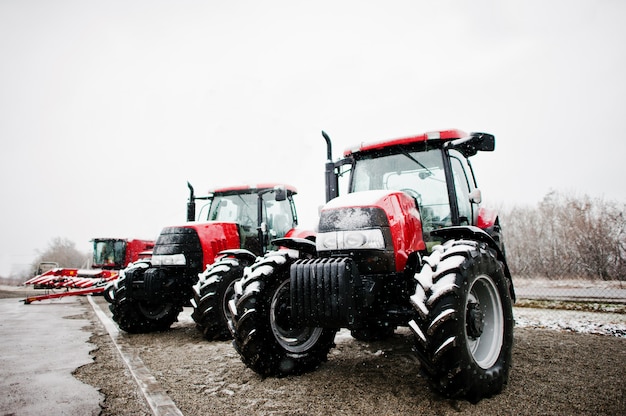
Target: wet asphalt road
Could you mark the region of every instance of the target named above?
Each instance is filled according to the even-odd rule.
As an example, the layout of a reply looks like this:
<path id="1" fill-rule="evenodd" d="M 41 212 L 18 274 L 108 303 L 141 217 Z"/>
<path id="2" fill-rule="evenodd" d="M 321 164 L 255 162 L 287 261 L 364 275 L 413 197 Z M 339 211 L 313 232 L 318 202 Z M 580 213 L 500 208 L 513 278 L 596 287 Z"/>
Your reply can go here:
<path id="1" fill-rule="evenodd" d="M 92 361 L 89 352 L 94 346 L 88 342 L 91 334 L 89 327 L 92 323 L 85 317 L 85 306 L 80 304 L 78 299 L 73 297 L 56 300 L 40 302 L 30 305 L 25 305 L 16 298 L 8 298 L 0 299 L 0 397 L 0 415 L 38 415 L 51 414 L 51 408 L 54 414 L 71 415 L 98 415 L 100 411 L 99 403 L 103 398 L 96 388 L 86 385 L 73 377 L 72 373 L 75 369 Z"/>

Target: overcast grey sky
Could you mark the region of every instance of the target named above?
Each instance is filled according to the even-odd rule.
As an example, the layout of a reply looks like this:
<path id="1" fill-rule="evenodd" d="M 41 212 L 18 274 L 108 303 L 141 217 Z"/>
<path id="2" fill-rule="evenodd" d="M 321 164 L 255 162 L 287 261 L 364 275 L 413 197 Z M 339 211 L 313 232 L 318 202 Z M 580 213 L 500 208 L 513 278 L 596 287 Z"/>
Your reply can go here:
<path id="1" fill-rule="evenodd" d="M 286 181 L 299 188 L 299 211 L 305 226 L 314 226 L 318 206 L 324 202 L 323 171 L 325 152 L 322 128 L 334 139 L 335 158 L 352 144 L 449 128 L 494 133 L 497 151 L 477 156 L 473 162 L 484 197 L 489 204 L 536 204 L 551 189 L 626 202 L 623 123 L 626 115 L 626 2 L 621 0 L 505 1 L 366 1 L 362 0 L 166 1 L 0 0 L 0 276 L 11 274 L 26 265 L 56 237 L 66 237 L 88 252 L 91 237 L 155 238 L 163 226 L 184 222 L 188 179 L 200 194 L 212 187 L 249 182 Z"/>

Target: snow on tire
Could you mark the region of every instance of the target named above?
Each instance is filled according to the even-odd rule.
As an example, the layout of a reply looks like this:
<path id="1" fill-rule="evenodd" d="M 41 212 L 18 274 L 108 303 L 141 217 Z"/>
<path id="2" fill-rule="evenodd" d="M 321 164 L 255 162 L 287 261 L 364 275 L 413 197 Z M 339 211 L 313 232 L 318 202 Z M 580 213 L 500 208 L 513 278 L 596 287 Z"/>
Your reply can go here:
<path id="1" fill-rule="evenodd" d="M 410 299 L 415 311 L 414 317 L 409 324 L 415 336 L 415 349 L 433 389 L 446 397 L 465 398 L 473 402 L 500 392 L 508 380 L 512 352 L 514 324 L 509 286 L 502 264 L 496 257 L 496 253 L 485 244 L 476 241 L 452 240 L 443 245 L 435 247 L 431 255 L 424 258 L 424 264 L 420 272 L 415 275 L 417 283 L 415 293 Z"/>
<path id="2" fill-rule="evenodd" d="M 233 313 L 233 344 L 245 364 L 254 371 L 264 376 L 282 376 L 300 374 L 314 369 L 327 359 L 328 352 L 334 345 L 335 329 L 301 327 L 292 323 L 290 319 L 290 299 L 289 292 L 290 284 L 289 269 L 293 260 L 288 249 L 275 252 L 270 252 L 245 269 L 244 276 L 235 286 L 235 299 L 230 302 Z"/>
<path id="3" fill-rule="evenodd" d="M 234 295 L 234 285 L 243 275 L 244 265 L 238 259 L 227 257 L 219 260 L 212 265 L 208 266 L 204 273 L 199 276 L 199 280 L 193 287 L 193 297 L 192 302 L 193 310 L 192 317 L 200 331 L 207 340 L 226 340 L 232 338 L 228 323 L 232 319 L 228 303 Z"/>

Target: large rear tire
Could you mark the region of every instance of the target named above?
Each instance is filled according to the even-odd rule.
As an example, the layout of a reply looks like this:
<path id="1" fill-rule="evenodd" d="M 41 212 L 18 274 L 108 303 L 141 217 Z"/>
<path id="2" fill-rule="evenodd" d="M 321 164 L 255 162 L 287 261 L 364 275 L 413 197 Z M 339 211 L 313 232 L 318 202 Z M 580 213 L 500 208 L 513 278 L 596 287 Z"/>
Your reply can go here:
<path id="1" fill-rule="evenodd" d="M 129 280 L 126 275 L 130 274 L 143 273 L 149 267 L 149 263 L 138 263 L 125 271 L 125 275 L 119 278 L 113 301 L 109 306 L 113 319 L 118 325 L 120 329 L 130 333 L 145 333 L 159 331 L 163 331 L 169 329 L 173 323 L 177 321 L 178 314 L 182 311 L 182 306 L 169 302 L 151 302 L 144 300 L 136 299 L 128 295 L 128 290 L 127 285 Z"/>
<path id="2" fill-rule="evenodd" d="M 235 285 L 235 298 L 231 303 L 233 311 L 233 326 L 234 338 L 233 345 L 247 366 L 262 376 L 283 376 L 299 374 L 313 370 L 326 361 L 329 350 L 334 346 L 335 329 L 330 329 L 299 326 L 290 321 L 290 280 L 289 269 L 293 259 L 289 257 L 289 251 L 282 250 L 275 252 L 271 252 L 260 258 L 245 271 L 243 279 Z"/>
<path id="3" fill-rule="evenodd" d="M 198 329 L 208 341 L 232 339 L 228 323 L 232 318 L 228 303 L 234 295 L 234 285 L 243 275 L 245 265 L 235 258 L 226 257 L 219 260 L 212 265 L 208 266 L 205 272 L 201 274 L 199 280 L 193 287 L 193 294 L 192 305 L 194 309 L 192 315 Z"/>
<path id="4" fill-rule="evenodd" d="M 511 362 L 514 324 L 509 286 L 502 263 L 497 260 L 495 252 L 485 244 L 473 241 L 451 241 L 434 248 L 432 254 L 424 259 L 425 263 L 420 273 L 416 274 L 417 285 L 415 294 L 410 299 L 416 312 L 409 324 L 415 335 L 415 349 L 433 389 L 443 396 L 455 398 L 463 398 L 476 402 L 483 398 L 499 393 L 507 383 Z"/>

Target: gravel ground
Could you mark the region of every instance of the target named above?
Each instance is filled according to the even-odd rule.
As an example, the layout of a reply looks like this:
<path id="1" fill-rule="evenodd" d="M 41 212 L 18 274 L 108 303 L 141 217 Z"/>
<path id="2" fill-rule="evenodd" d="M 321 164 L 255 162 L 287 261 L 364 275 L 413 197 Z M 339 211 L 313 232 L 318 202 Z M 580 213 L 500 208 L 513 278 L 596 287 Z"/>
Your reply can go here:
<path id="1" fill-rule="evenodd" d="M 418 371 L 419 365 L 411 350 L 412 334 L 406 329 L 399 329 L 391 340 L 383 342 L 362 342 L 352 339 L 346 331 L 340 332 L 327 362 L 314 372 L 297 377 L 263 379 L 244 366 L 229 342 L 208 342 L 202 338 L 189 317 L 191 310 L 187 307 L 177 323 L 167 332 L 123 336 L 137 351 L 144 363 L 185 415 L 227 414 L 304 415 L 397 415 L 404 414 L 449 415 L 453 414 L 484 415 L 520 414 L 528 415 L 599 414 L 613 415 L 626 414 L 626 338 L 603 335 L 574 333 L 570 331 L 526 328 L 516 328 L 512 367 L 509 384 L 501 394 L 475 404 L 443 399 L 432 393 Z M 102 415 L 149 415 L 150 411 L 108 335 L 85 298 L 80 300 L 84 303 L 87 317 L 93 322 L 91 342 L 98 347 L 92 351 L 94 362 L 77 370 L 74 376 L 86 383 L 99 388 L 106 398 L 102 404 Z M 96 301 L 108 315 L 108 304 L 100 297 L 94 297 Z"/>

